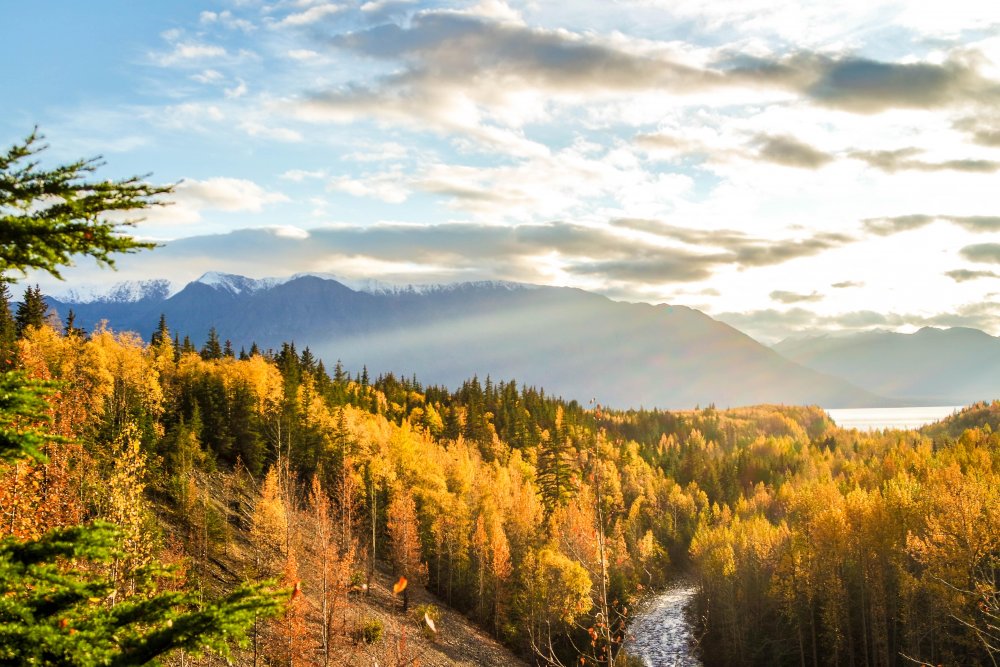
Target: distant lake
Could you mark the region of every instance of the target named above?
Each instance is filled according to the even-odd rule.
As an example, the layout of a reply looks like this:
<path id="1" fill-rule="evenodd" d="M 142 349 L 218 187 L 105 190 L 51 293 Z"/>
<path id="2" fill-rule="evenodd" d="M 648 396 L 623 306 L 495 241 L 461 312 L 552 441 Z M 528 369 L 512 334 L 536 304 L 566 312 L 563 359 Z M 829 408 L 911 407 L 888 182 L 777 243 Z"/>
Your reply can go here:
<path id="1" fill-rule="evenodd" d="M 831 409 L 825 410 L 837 425 L 846 429 L 872 430 L 885 429 L 898 429 L 902 430 L 915 429 L 930 423 L 938 421 L 959 410 L 964 406 L 929 406 L 923 407 L 875 408 L 841 409 Z"/>

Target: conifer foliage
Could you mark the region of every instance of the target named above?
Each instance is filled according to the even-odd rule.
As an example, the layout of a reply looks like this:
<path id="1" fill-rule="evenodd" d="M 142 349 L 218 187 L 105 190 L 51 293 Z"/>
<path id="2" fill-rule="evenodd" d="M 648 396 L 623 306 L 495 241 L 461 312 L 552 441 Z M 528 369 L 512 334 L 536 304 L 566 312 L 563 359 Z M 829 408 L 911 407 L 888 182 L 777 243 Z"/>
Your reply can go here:
<path id="1" fill-rule="evenodd" d="M 104 665 L 119 667 L 146 665 L 172 651 L 182 649 L 197 653 L 209 649 L 227 656 L 232 641 L 245 644 L 247 630 L 257 616 L 277 614 L 283 604 L 280 599 L 260 585 L 241 586 L 220 600 L 202 604 L 195 592 L 158 591 L 157 577 L 170 574 L 153 565 L 141 570 L 139 590 L 126 601 L 109 608 L 102 603 L 114 592 L 115 582 L 94 565 L 106 564 L 124 555 L 116 547 L 121 532 L 109 523 L 96 523 L 89 527 L 78 526 L 54 530 L 37 540 L 22 542 L 10 539 L 0 542 L 0 665 L 67 665 L 85 667 Z M 81 570 L 82 563 L 89 563 L 92 568 Z"/>
<path id="2" fill-rule="evenodd" d="M 279 613 L 287 593 L 260 585 L 239 587 L 220 599 L 207 601 L 193 592 L 160 590 L 166 569 L 137 549 L 142 542 L 135 522 L 126 521 L 122 528 L 103 523 L 55 528 L 40 537 L 23 541 L 11 537 L 0 542 L 0 665 L 146 665 L 174 649 L 228 653 L 231 640 L 242 642 L 255 619 Z M 134 222 L 116 222 L 105 215 L 111 212 L 141 209 L 162 203 L 155 198 L 172 188 L 151 186 L 138 177 L 117 181 L 86 182 L 85 177 L 98 168 L 98 160 L 83 160 L 49 170 L 40 169 L 35 156 L 44 149 L 35 131 L 0 157 L 0 273 L 40 269 L 59 277 L 58 267 L 69 264 L 73 255 L 89 255 L 102 264 L 112 265 L 111 254 L 153 247 L 119 233 Z M 30 377 L 21 370 L 0 373 L 0 467 L 6 485 L 28 475 L 32 466 L 43 465 L 68 439 L 49 433 L 52 405 L 60 384 Z M 115 423 L 117 434 L 127 434 L 126 459 L 133 463 L 116 469 L 112 486 L 119 490 L 117 510 L 109 513 L 120 521 L 141 511 L 142 461 L 133 413 L 112 410 L 123 417 Z M 45 304 L 38 286 L 28 290 L 16 318 L 16 333 L 22 337 L 35 335 L 43 347 L 58 345 L 44 329 Z M 10 362 L 7 291 L 0 297 L 0 351 Z M 118 391 L 117 382 L 110 403 L 120 406 L 149 405 L 147 397 L 131 397 Z M 29 494 L 4 494 L 4 502 L 46 502 Z M 10 534 L 18 508 L 3 507 L 12 520 L 5 533 Z M 52 373 L 43 360 L 37 372 Z"/>
<path id="3" fill-rule="evenodd" d="M 139 176 L 118 180 L 87 180 L 102 165 L 101 158 L 84 159 L 49 169 L 42 168 L 38 157 L 47 147 L 37 129 L 0 156 L 0 272 L 9 276 L 10 271 L 41 270 L 60 278 L 59 267 L 71 264 L 75 255 L 91 256 L 103 265 L 113 266 L 115 253 L 126 253 L 154 247 L 154 244 L 138 241 L 121 232 L 136 223 L 136 219 L 122 222 L 108 215 L 113 212 L 138 210 L 166 203 L 159 197 L 172 191 L 172 187 L 151 185 Z"/>

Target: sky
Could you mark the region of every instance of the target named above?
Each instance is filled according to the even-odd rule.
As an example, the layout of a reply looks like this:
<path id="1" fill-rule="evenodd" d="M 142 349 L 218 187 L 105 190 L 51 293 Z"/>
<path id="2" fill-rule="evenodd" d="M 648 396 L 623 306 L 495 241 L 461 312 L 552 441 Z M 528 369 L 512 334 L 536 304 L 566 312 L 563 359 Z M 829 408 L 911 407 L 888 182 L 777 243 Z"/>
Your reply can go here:
<path id="1" fill-rule="evenodd" d="M 8 147 L 38 126 L 47 140 L 46 165 L 102 155 L 101 179 L 145 175 L 155 184 L 176 183 L 171 204 L 148 211 L 133 233 L 162 243 L 156 251 L 122 257 L 113 272 L 82 259 L 59 283 L 44 275 L 27 276 L 51 295 L 128 280 L 168 278 L 179 286 L 210 270 L 260 278 L 314 272 L 400 284 L 495 280 L 578 287 L 617 299 L 693 306 L 767 343 L 804 332 L 967 326 L 1000 333 L 1000 3 L 966 0 L 948 2 L 756 0 L 575 0 L 571 2 L 242 0 L 161 2 L 53 0 L 0 4 L 0 79 L 5 83 L 0 143 Z"/>

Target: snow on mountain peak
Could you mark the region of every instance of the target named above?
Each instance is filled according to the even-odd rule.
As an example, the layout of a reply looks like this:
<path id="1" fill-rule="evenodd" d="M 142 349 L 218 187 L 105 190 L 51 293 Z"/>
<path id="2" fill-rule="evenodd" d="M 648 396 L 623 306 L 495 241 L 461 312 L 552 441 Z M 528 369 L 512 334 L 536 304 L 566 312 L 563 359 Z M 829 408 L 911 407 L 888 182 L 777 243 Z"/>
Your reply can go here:
<path id="1" fill-rule="evenodd" d="M 505 281 L 482 281 L 451 283 L 391 283 L 372 278 L 350 278 L 328 273 L 310 273 L 298 273 L 279 282 L 287 282 L 304 277 L 313 277 L 325 280 L 333 280 L 345 286 L 354 291 L 375 295 L 424 294 L 449 291 L 462 287 L 506 289 L 508 290 L 527 289 L 529 285 Z"/>
<path id="2" fill-rule="evenodd" d="M 152 279 L 150 280 L 133 280 L 118 282 L 110 287 L 94 285 L 80 285 L 70 289 L 61 295 L 55 295 L 59 300 L 70 303 L 133 303 L 145 300 L 165 300 L 175 291 L 171 282 L 166 279 Z"/>
<path id="3" fill-rule="evenodd" d="M 260 291 L 274 286 L 284 281 L 272 278 L 255 279 L 233 274 L 210 271 L 198 278 L 195 282 L 212 287 L 217 290 L 230 292 L 235 295 Z"/>

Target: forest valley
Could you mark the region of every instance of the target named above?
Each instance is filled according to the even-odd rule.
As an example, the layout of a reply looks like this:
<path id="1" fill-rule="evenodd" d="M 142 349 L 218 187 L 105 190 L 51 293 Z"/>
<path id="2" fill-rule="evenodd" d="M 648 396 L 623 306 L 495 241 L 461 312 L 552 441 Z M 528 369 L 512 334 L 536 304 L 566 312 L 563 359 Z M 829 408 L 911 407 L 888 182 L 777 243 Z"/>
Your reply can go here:
<path id="1" fill-rule="evenodd" d="M 277 581 L 290 592 L 281 613 L 253 624 L 249 644 L 230 659 L 246 665 L 410 665 L 422 660 L 414 636 L 449 632 L 435 621 L 443 607 L 458 609 L 530 663 L 546 665 L 628 665 L 621 647 L 640 599 L 682 574 L 699 584 L 695 622 L 706 665 L 823 665 L 996 664 L 1000 642 L 1000 402 L 978 404 L 921 431 L 868 433 L 841 430 L 817 407 L 765 406 L 673 412 L 650 410 L 611 411 L 546 395 L 542 389 L 473 378 L 454 391 L 390 375 L 347 374 L 338 364 L 331 373 L 306 349 L 234 351 L 212 332 L 202 349 L 177 339 L 163 320 L 148 343 L 132 332 L 82 331 L 36 310 L 10 315 L 5 286 L 0 318 L 0 365 L 60 384 L 48 398 L 49 430 L 61 438 L 43 445 L 47 460 L 0 463 L 0 537 L 27 541 L 56 528 L 103 520 L 119 527 L 121 554 L 105 566 L 115 590 L 93 604 L 115 607 L 144 594 L 140 573 L 151 562 L 174 566 L 173 583 L 208 603 L 245 582 Z M 376 579 L 391 576 L 400 594 L 386 602 L 393 623 L 365 612 Z M 219 658 L 174 652 L 168 664 L 216 664 Z M 426 589 L 437 601 L 403 610 L 404 597 Z"/>

